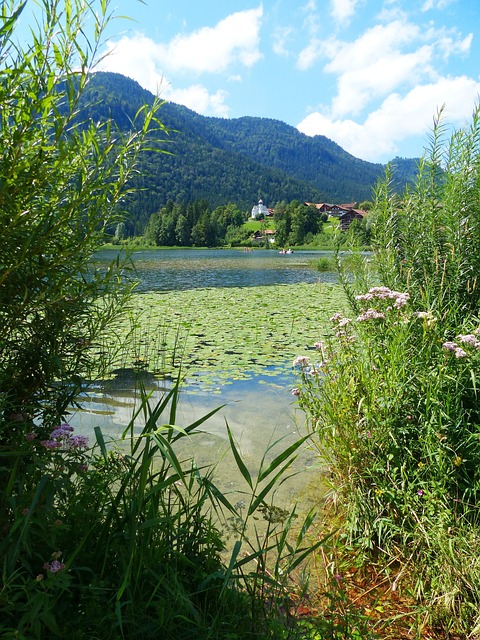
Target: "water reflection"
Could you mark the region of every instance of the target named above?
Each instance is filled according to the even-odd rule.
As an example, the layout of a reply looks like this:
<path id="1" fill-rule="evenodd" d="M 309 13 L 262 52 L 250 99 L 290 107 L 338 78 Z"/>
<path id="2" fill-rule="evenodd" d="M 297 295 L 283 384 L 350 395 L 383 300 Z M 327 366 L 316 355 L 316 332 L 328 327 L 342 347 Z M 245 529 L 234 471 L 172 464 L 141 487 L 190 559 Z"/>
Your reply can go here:
<path id="1" fill-rule="evenodd" d="M 301 251 L 288 255 L 280 255 L 277 251 L 256 249 L 246 253 L 240 250 L 183 250 L 137 251 L 131 257 L 135 268 L 135 277 L 139 282 L 137 291 L 160 291 L 183 290 L 195 288 L 228 287 L 251 287 L 268 285 L 324 282 L 336 282 L 335 272 L 317 272 L 311 264 L 323 256 L 331 256 L 331 252 L 309 251 Z M 98 252 L 96 258 L 100 261 L 110 261 L 115 253 L 111 251 Z"/>

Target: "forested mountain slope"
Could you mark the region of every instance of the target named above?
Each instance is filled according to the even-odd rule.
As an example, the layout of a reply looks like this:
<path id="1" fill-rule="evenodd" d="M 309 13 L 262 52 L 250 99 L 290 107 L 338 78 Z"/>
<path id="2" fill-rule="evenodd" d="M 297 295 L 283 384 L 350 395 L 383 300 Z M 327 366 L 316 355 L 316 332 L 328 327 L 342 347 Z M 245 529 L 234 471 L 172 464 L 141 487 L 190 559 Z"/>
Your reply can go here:
<path id="1" fill-rule="evenodd" d="M 128 218 L 136 233 L 141 232 L 151 213 L 155 212 L 169 200 L 190 202 L 198 198 L 208 200 L 212 207 L 231 202 L 248 211 L 260 196 L 269 207 L 280 201 L 323 201 L 339 203 L 371 199 L 372 188 L 384 171 L 383 165 L 366 162 L 352 156 L 335 143 L 323 136 L 308 137 L 289 125 L 273 119 L 246 117 L 235 119 L 226 119 L 202 116 L 180 105 L 166 102 L 159 111 L 160 120 L 169 130 L 164 147 L 168 154 L 149 153 L 143 158 L 136 185 L 143 188 L 126 203 Z M 94 75 L 89 85 L 88 104 L 84 105 L 87 114 L 95 119 L 101 119 L 111 116 L 122 130 L 128 128 L 137 110 L 145 103 L 153 101 L 153 95 L 140 87 L 137 82 L 118 74 L 101 72 Z M 413 177 L 415 165 L 413 160 L 403 160 L 402 178 L 406 181 Z"/>

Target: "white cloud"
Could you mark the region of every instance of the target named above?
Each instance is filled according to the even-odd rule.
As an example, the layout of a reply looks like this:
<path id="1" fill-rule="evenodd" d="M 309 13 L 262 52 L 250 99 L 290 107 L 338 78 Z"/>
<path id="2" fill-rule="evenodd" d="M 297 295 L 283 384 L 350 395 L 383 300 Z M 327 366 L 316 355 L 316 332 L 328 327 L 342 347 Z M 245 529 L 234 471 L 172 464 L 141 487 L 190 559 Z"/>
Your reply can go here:
<path id="1" fill-rule="evenodd" d="M 440 10 L 445 8 L 457 0 L 426 0 L 422 6 L 422 11 L 426 12 L 432 9 L 438 9 Z"/>
<path id="2" fill-rule="evenodd" d="M 316 11 L 317 7 L 316 0 L 308 0 L 305 5 L 304 4 L 301 8 L 302 12 L 307 13 L 313 12 Z"/>
<path id="3" fill-rule="evenodd" d="M 387 97 L 378 109 L 370 113 L 362 125 L 350 119 L 342 119 L 316 112 L 309 115 L 298 125 L 298 129 L 308 135 L 324 135 L 332 139 L 353 155 L 371 161 L 382 161 L 397 154 L 398 150 L 398 143 L 412 136 L 426 135 L 439 108 L 445 104 L 445 118 L 449 124 L 462 125 L 470 119 L 472 111 L 480 96 L 480 83 L 465 76 L 453 78 L 440 78 L 437 82 L 418 86 L 409 91 L 404 97 L 394 93 Z"/>
<path id="4" fill-rule="evenodd" d="M 377 61 L 379 57 L 399 52 L 401 47 L 409 44 L 417 39 L 420 31 L 417 26 L 402 20 L 395 20 L 385 25 L 378 24 L 367 30 L 358 38 L 350 43 L 339 41 L 332 42 L 326 51 L 331 59 L 324 69 L 328 72 L 337 73 L 343 73 L 347 71 L 357 70 L 367 67 Z"/>
<path id="5" fill-rule="evenodd" d="M 289 56 L 289 52 L 287 46 L 288 42 L 292 36 L 294 31 L 292 27 L 279 27 L 273 32 L 272 39 L 273 41 L 272 48 L 275 54 L 287 57 Z"/>
<path id="6" fill-rule="evenodd" d="M 228 116 L 228 108 L 225 102 L 227 94 L 223 89 L 210 94 L 205 86 L 194 81 L 190 86 L 179 87 L 179 78 L 189 74 L 196 78 L 203 74 L 224 74 L 236 66 L 236 70 L 229 74 L 229 79 L 239 79 L 238 66 L 250 68 L 261 58 L 260 48 L 260 31 L 263 13 L 261 4 L 258 8 L 234 13 L 221 20 L 213 27 L 204 27 L 189 34 L 178 34 L 166 43 L 159 43 L 139 33 L 129 36 L 124 36 L 116 42 L 110 41 L 106 44 L 106 55 L 99 66 L 100 70 L 117 72 L 137 80 L 141 86 L 205 115 Z M 170 82 L 167 78 L 175 78 L 175 82 Z"/>
<path id="7" fill-rule="evenodd" d="M 393 53 L 379 58 L 362 69 L 349 71 L 342 74 L 338 81 L 338 92 L 332 103 L 332 109 L 336 116 L 342 116 L 347 114 L 358 115 L 367 104 L 373 99 L 387 95 L 404 83 L 413 84 L 428 75 L 433 74 L 428 68 L 428 63 L 432 57 L 429 48 L 425 46 L 414 53 L 401 55 Z"/>
<path id="8" fill-rule="evenodd" d="M 473 39 L 473 35 L 471 32 L 469 35 L 462 39 L 455 40 L 451 35 L 443 34 L 438 37 L 436 44 L 445 61 L 452 55 L 466 55 L 470 51 Z"/>
<path id="9" fill-rule="evenodd" d="M 348 22 L 352 18 L 355 13 L 356 6 L 359 2 L 359 0 L 331 0 L 331 14 L 335 21 L 342 23 Z"/>
<path id="10" fill-rule="evenodd" d="M 300 53 L 297 60 L 297 68 L 303 71 L 307 70 L 319 59 L 324 58 L 324 51 L 322 47 L 322 42 L 314 37 L 305 48 L 303 48 Z"/>
<path id="11" fill-rule="evenodd" d="M 129 38 L 124 38 L 114 45 L 109 43 L 110 54 L 105 57 L 99 66 L 99 70 L 117 72 L 134 79 L 143 87 L 165 99 L 181 104 L 201 114 L 225 117 L 229 116 L 229 110 L 225 102 L 227 95 L 225 91 L 219 90 L 212 94 L 203 86 L 197 83 L 184 88 L 177 88 L 158 70 L 157 59 L 157 45 L 150 39 L 138 34 Z"/>
<path id="12" fill-rule="evenodd" d="M 260 28 L 264 9 L 260 5 L 258 8 L 234 13 L 219 22 L 213 27 L 204 27 L 189 34 L 177 34 L 167 43 L 158 43 L 140 34 L 125 36 L 115 43 L 107 42 L 107 51 L 111 53 L 110 58 L 106 63 L 109 67 L 116 66 L 120 72 L 125 63 L 129 68 L 134 67 L 138 76 L 145 76 L 147 72 L 140 69 L 145 66 L 150 76 L 153 68 L 157 74 L 159 68 L 170 74 L 191 73 L 197 74 L 210 73 L 222 73 L 237 62 L 246 67 L 252 67 L 261 57 L 259 46 L 260 42 Z"/>
<path id="13" fill-rule="evenodd" d="M 402 52 L 400 47 L 409 45 L 419 37 L 419 31 L 416 26 L 399 20 L 396 20 L 386 25 L 377 25 L 368 30 L 352 43 L 335 42 L 327 50 L 332 59 L 325 65 L 324 71 L 338 75 L 338 91 L 332 102 L 332 110 L 338 118 L 348 114 L 359 114 L 372 99 L 386 95 L 404 83 L 411 85 L 426 77 L 431 78 L 434 74 L 431 64 L 432 51 L 428 46 L 424 45 L 411 52 Z"/>
<path id="14" fill-rule="evenodd" d="M 329 60 L 324 67 L 324 72 L 337 75 L 337 95 L 333 97 L 331 109 L 335 118 L 342 118 L 348 115 L 358 115 L 373 100 L 387 96 L 391 92 L 401 89 L 405 90 L 422 83 L 435 81 L 438 76 L 437 63 L 439 59 L 445 61 L 453 55 L 465 55 L 470 51 L 473 35 L 462 37 L 453 30 L 437 29 L 431 28 L 425 31 L 420 30 L 418 26 L 403 18 L 394 20 L 386 24 L 378 24 L 367 30 L 355 40 L 349 43 L 332 38 L 322 43 L 313 42 L 302 51 L 297 64 L 300 69 L 308 69 L 322 54 Z"/>
<path id="15" fill-rule="evenodd" d="M 152 40 L 140 34 L 129 37 L 125 36 L 116 42 L 109 41 L 106 46 L 106 54 L 99 66 L 99 70 L 117 72 L 134 79 L 143 87 L 155 93 L 163 92 L 167 83 L 162 70 L 159 64 L 158 45 Z"/>
<path id="16" fill-rule="evenodd" d="M 168 69 L 175 72 L 192 71 L 199 73 L 214 73 L 223 72 L 233 63 L 239 61 L 243 66 L 252 67 L 261 57 L 259 47 L 261 21 L 264 9 L 260 6 L 255 9 L 237 12 L 220 21 L 215 27 L 204 27 L 187 35 L 176 35 L 167 45 L 159 45 L 163 62 Z"/>
<path id="17" fill-rule="evenodd" d="M 200 114 L 222 117 L 228 117 L 229 113 L 229 109 L 225 102 L 227 95 L 226 91 L 220 90 L 213 94 L 209 94 L 205 87 L 197 84 L 184 89 L 172 89 L 167 91 L 163 97 L 177 103 L 185 106 Z"/>

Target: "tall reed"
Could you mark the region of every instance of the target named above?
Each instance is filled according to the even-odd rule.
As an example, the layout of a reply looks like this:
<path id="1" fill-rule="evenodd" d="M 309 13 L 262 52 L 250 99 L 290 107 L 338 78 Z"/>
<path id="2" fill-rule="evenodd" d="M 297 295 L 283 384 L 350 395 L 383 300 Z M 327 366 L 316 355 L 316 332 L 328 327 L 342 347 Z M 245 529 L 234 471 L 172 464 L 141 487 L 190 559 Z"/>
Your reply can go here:
<path id="1" fill-rule="evenodd" d="M 400 563 L 398 586 L 408 576 L 419 600 L 425 602 L 432 623 L 474 637 L 479 628 L 480 590 L 478 555 L 480 484 L 480 414 L 478 375 L 480 360 L 479 288 L 480 230 L 478 213 L 480 194 L 480 108 L 476 108 L 470 126 L 456 132 L 445 142 L 446 130 L 441 118 L 435 123 L 429 151 L 420 163 L 416 184 L 400 198 L 392 189 L 391 169 L 378 187 L 370 221 L 373 241 L 373 260 L 369 263 L 357 252 L 356 269 L 340 275 L 350 303 L 348 317 L 335 313 L 331 327 L 317 345 L 319 354 L 313 361 L 300 360 L 303 385 L 300 400 L 316 429 L 320 453 L 329 460 L 339 501 L 345 504 L 347 530 L 351 542 L 375 555 Z"/>

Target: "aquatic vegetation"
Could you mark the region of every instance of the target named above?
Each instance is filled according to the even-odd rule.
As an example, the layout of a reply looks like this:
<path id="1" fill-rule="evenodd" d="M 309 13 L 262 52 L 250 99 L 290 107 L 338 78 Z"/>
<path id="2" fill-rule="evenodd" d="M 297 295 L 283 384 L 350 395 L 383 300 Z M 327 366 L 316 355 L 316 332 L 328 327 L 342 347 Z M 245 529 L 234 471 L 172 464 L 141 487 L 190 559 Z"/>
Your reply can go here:
<path id="1" fill-rule="evenodd" d="M 105 348 L 118 351 L 114 367 L 125 368 L 139 366 L 160 376 L 175 376 L 180 367 L 185 373 L 189 383 L 209 387 L 227 384 L 231 380 L 247 378 L 257 373 L 274 376 L 290 372 L 293 357 L 316 339 L 319 331 L 326 336 L 332 334 L 329 319 L 334 309 L 342 308 L 346 303 L 339 285 L 321 283 L 270 286 L 266 287 L 200 289 L 162 293 L 139 294 L 133 297 L 131 310 L 132 316 L 136 318 L 135 339 L 126 340 L 126 336 L 131 334 L 131 325 L 127 321 L 105 337 Z"/>

